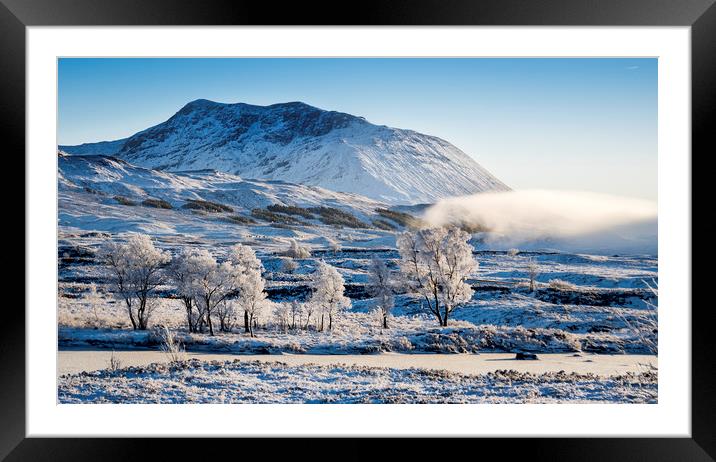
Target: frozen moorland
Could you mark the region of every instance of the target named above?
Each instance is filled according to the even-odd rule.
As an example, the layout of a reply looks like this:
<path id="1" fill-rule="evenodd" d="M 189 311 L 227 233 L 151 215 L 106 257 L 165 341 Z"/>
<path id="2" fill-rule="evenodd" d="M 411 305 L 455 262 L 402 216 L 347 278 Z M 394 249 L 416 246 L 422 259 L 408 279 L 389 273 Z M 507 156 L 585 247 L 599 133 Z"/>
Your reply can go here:
<path id="1" fill-rule="evenodd" d="M 345 280 L 346 295 L 351 299 L 351 306 L 336 319 L 334 329 L 322 332 L 301 329 L 284 331 L 274 324 L 270 315 L 258 321 L 263 325 L 253 337 L 245 335 L 240 325 L 228 332 L 217 332 L 214 336 L 186 331 L 184 307 L 168 285 L 159 287 L 155 298 L 151 324 L 173 327 L 188 350 L 262 354 L 286 352 L 336 354 L 361 354 L 385 351 L 412 353 L 426 352 L 453 353 L 490 351 L 577 352 L 644 354 L 650 352 L 645 340 L 656 341 L 657 332 L 641 329 L 655 315 L 651 304 L 657 301 L 646 285 L 656 278 L 657 264 L 654 257 L 600 257 L 554 253 L 474 252 L 481 269 L 467 281 L 475 291 L 473 298 L 456 310 L 448 326 L 441 327 L 421 307 L 419 298 L 411 294 L 397 294 L 388 329 L 383 329 L 372 308 L 375 301 L 367 291 L 367 274 L 371 259 L 382 258 L 394 269 L 398 256 L 396 250 L 349 248 L 331 250 L 314 248 L 311 257 L 295 260 L 297 268 L 288 273 L 282 268 L 283 258 L 276 255 L 278 243 L 257 252 L 263 264 L 268 298 L 275 301 L 306 300 L 311 294 L 310 277 L 320 259 L 336 268 Z M 156 348 L 162 341 L 153 330 L 132 331 L 122 302 L 113 296 L 104 278 L 103 268 L 96 260 L 96 249 L 107 236 L 90 233 L 78 234 L 61 234 L 60 247 L 59 341 L 61 347 Z M 176 250 L 192 240 L 186 236 L 157 238 L 159 247 Z M 529 291 L 528 280 L 529 265 L 539 264 L 535 290 Z M 202 241 L 206 247 L 225 251 L 229 243 L 220 241 Z M 90 297 L 92 283 L 97 292 Z"/>
<path id="2" fill-rule="evenodd" d="M 339 192 L 321 187 L 267 179 L 255 180 L 211 169 L 184 171 L 143 168 L 108 154 L 127 141 L 101 146 L 103 155 L 94 155 L 90 145 L 78 156 L 58 155 L 58 347 L 62 350 L 166 350 L 168 331 L 177 349 L 191 352 L 260 355 L 289 353 L 323 355 L 497 353 L 655 355 L 658 338 L 656 319 L 658 256 L 624 249 L 617 252 L 580 252 L 541 237 L 513 248 L 504 245 L 503 235 L 463 222 L 449 242 L 459 244 L 465 278 L 440 281 L 439 290 L 454 289 L 449 319 L 437 319 L 417 287 L 405 283 L 407 273 L 400 235 L 431 227 L 426 218 L 427 205 L 395 205 L 395 197 Z M 108 369 L 62 376 L 58 382 L 60 402 L 655 402 L 657 374 L 652 366 L 612 375 L 504 372 L 464 375 L 453 372 L 340 365 L 272 364 L 246 361 L 222 363 L 194 361 L 126 367 L 107 363 Z M 125 251 L 127 262 L 146 253 L 156 259 L 156 273 L 144 298 L 119 289 L 108 265 L 106 248 Z M 194 273 L 190 296 L 175 276 L 168 276 L 182 258 L 207 271 L 203 280 Z M 198 286 L 231 273 L 237 284 L 224 286 L 220 302 L 205 301 L 210 288 Z M 186 300 L 212 307 L 214 316 L 204 314 L 187 314 Z M 146 310 L 139 326 L 128 315 L 127 298 L 135 298 L 131 310 Z M 376 278 L 382 274 L 393 281 L 381 291 Z M 147 244 L 126 252 L 130 240 Z"/>
<path id="3" fill-rule="evenodd" d="M 563 372 L 536 374 L 502 371 L 474 376 L 434 370 L 375 368 L 342 365 L 328 366 L 309 365 L 289 366 L 283 363 L 267 363 L 256 361 L 230 361 L 224 362 L 192 360 L 176 364 L 152 364 L 148 366 L 90 372 L 60 376 L 58 386 L 59 401 L 63 403 L 332 403 L 391 403 L 592 403 L 609 402 L 632 403 L 655 403 L 657 398 L 657 378 L 654 372 L 631 373 L 604 378 L 589 374 L 567 374 Z"/>

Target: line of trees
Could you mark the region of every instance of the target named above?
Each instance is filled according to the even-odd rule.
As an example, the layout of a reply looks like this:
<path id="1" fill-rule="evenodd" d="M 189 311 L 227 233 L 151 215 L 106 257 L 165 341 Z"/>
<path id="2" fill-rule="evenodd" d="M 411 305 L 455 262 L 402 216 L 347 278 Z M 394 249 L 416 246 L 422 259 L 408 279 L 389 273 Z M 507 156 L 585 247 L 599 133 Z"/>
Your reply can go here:
<path id="1" fill-rule="evenodd" d="M 116 295 L 124 302 L 132 327 L 138 330 L 147 329 L 154 308 L 152 294 L 160 285 L 171 285 L 184 307 L 187 327 L 190 332 L 207 332 L 214 336 L 216 329 L 228 333 L 243 322 L 244 331 L 253 337 L 260 321 L 272 316 L 280 330 L 307 329 L 313 324 L 318 331 L 333 330 L 335 318 L 352 304 L 345 294 L 345 281 L 337 269 L 321 260 L 311 277 L 312 294 L 306 302 L 287 302 L 275 303 L 268 300 L 262 275 L 264 268 L 251 247 L 237 244 L 230 248 L 224 261 L 219 261 L 207 249 L 183 249 L 172 258 L 169 253 L 156 248 L 148 235 L 132 234 L 124 243 L 108 242 L 102 248 L 99 255 L 106 264 Z M 434 316 L 440 326 L 447 326 L 454 309 L 472 298 L 473 290 L 465 280 L 479 267 L 469 243 L 470 234 L 456 227 L 423 229 L 402 233 L 396 241 L 400 257 L 398 277 L 390 272 L 383 260 L 375 259 L 369 264 L 367 289 L 373 300 L 373 306 L 380 316 L 382 328 L 389 328 L 388 321 L 394 306 L 394 296 L 400 289 L 421 297 L 421 306 Z M 308 255 L 308 251 L 293 240 L 287 253 L 294 257 Z"/>
<path id="2" fill-rule="evenodd" d="M 294 302 L 288 305 L 269 301 L 265 289 L 265 281 L 262 276 L 263 266 L 252 248 L 238 243 L 230 248 L 225 261 L 219 261 L 206 249 L 184 249 L 172 258 L 169 253 L 156 248 L 148 235 L 131 234 L 125 243 L 108 242 L 101 249 L 99 255 L 106 265 L 115 294 L 124 301 L 133 330 L 147 330 L 153 307 L 151 296 L 160 285 L 172 285 L 185 310 L 187 328 L 191 332 L 207 332 L 214 336 L 218 318 L 220 331 L 229 332 L 238 324 L 238 317 L 243 314 L 244 331 L 253 337 L 260 318 L 265 318 L 273 314 L 278 317 L 282 328 L 308 328 L 313 314 L 319 331 L 332 330 L 335 317 L 351 304 L 344 294 L 344 279 L 335 268 L 321 261 L 311 278 L 312 296 L 307 303 Z M 292 249 L 304 250 L 295 244 Z"/>

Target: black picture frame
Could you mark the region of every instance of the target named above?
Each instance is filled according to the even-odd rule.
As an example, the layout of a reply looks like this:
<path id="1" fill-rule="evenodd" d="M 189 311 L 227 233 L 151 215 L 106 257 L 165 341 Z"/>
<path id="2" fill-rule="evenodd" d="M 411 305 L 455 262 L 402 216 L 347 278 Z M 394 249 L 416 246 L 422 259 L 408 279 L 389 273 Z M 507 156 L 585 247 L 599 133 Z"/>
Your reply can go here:
<path id="1" fill-rule="evenodd" d="M 402 0 L 347 3 L 320 1 L 287 3 L 279 6 L 272 2 L 213 0 L 195 1 L 157 0 L 0 0 L 0 124 L 6 131 L 3 141 L 4 157 L 14 156 L 18 162 L 25 148 L 25 28 L 29 26 L 99 25 L 439 25 L 652 26 L 691 26 L 692 104 L 692 165 L 698 158 L 700 165 L 714 150 L 711 116 L 716 105 L 716 7 L 713 0 L 451 0 Z M 574 438 L 518 439 L 508 442 L 499 439 L 463 440 L 461 450 L 475 450 L 474 454 L 516 457 L 532 460 L 713 460 L 716 455 L 716 416 L 713 354 L 716 350 L 712 330 L 710 304 L 696 304 L 694 299 L 692 315 L 692 438 Z M 195 442 L 184 444 L 172 439 L 97 439 L 25 438 L 25 315 L 18 310 L 4 310 L 5 323 L 18 327 L 1 331 L 0 338 L 0 382 L 0 460 L 126 460 L 146 457 L 186 458 L 194 451 L 201 453 L 201 457 L 244 456 L 260 448 L 270 451 L 272 457 L 297 446 L 295 441 L 287 444 L 262 442 L 249 445 L 226 440 L 210 444 Z M 342 459 L 364 459 L 376 455 L 375 443 L 362 440 L 332 440 L 330 444 L 340 450 Z M 415 439 L 392 446 L 404 457 L 428 457 L 430 453 L 445 451 L 445 443 Z M 706 199 L 708 182 L 692 181 L 692 206 Z M 692 287 L 708 287 L 705 274 L 693 271 Z M 31 174 L 30 165 L 22 165 L 26 175 Z M 704 250 L 701 258 L 706 259 L 713 250 Z M 705 243 L 693 236 L 692 245 Z M 33 243 L 25 239 L 25 249 Z"/>

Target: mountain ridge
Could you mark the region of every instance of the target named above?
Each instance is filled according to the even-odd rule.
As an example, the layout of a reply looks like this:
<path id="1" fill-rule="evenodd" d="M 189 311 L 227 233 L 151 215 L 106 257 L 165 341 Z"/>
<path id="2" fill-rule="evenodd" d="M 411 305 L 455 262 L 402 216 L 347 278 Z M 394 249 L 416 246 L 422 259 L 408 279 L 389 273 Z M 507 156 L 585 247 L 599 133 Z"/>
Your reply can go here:
<path id="1" fill-rule="evenodd" d="M 72 155 L 102 154 L 114 156 L 139 166 L 165 171 L 184 171 L 210 168 L 247 178 L 286 181 L 322 187 L 334 191 L 360 194 L 377 200 L 398 204 L 429 203 L 448 197 L 487 191 L 499 191 L 510 189 L 466 154 L 445 140 L 411 130 L 393 128 L 368 122 L 365 118 L 341 112 L 323 110 L 301 102 L 291 102 L 260 106 L 243 103 L 221 103 L 199 98 L 186 104 L 166 121 L 120 140 L 71 146 L 59 146 L 60 150 Z"/>

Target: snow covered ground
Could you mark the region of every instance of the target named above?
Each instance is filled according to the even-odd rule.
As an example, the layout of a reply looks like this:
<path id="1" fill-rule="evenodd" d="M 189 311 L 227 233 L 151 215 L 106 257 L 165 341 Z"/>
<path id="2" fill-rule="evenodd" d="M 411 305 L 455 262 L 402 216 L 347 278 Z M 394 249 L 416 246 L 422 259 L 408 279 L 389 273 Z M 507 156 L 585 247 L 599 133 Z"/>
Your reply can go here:
<path id="1" fill-rule="evenodd" d="M 304 299 L 310 293 L 308 278 L 319 258 L 338 268 L 346 281 L 347 294 L 352 300 L 352 307 L 338 318 L 333 332 L 297 331 L 282 332 L 271 325 L 271 319 L 265 319 L 266 328 L 257 330 L 257 338 L 244 335 L 241 329 L 216 335 L 181 333 L 181 338 L 190 351 L 248 353 L 297 352 L 319 354 L 363 354 L 383 351 L 456 353 L 519 350 L 546 353 L 581 351 L 614 354 L 648 354 L 644 338 L 655 340 L 657 333 L 634 328 L 645 324 L 655 314 L 647 303 L 656 301 L 644 284 L 657 277 L 656 259 L 651 257 L 595 257 L 569 254 L 537 253 L 510 255 L 505 252 L 482 252 L 475 254 L 481 269 L 471 282 L 476 291 L 472 301 L 457 310 L 449 326 L 440 328 L 433 318 L 420 310 L 419 300 L 409 295 L 398 295 L 389 329 L 383 329 L 371 311 L 372 303 L 365 290 L 366 273 L 371 257 L 384 258 L 394 267 L 397 254 L 391 250 L 346 249 L 336 252 L 316 250 L 311 258 L 299 260 L 299 268 L 291 274 L 281 272 L 278 258 L 269 250 L 258 253 L 266 268 L 267 291 L 273 300 Z M 60 269 L 59 337 L 60 347 L 157 347 L 159 339 L 150 331 L 131 331 L 124 308 L 108 292 L 92 254 L 93 238 L 79 236 L 62 242 L 82 242 L 87 253 L 84 257 L 68 255 Z M 183 330 L 184 310 L 180 301 L 172 298 L 171 287 L 164 287 L 151 322 Z M 538 289 L 531 293 L 526 286 L 526 266 L 530 261 L 539 263 Z M 96 283 L 100 294 L 94 310 L 87 300 L 88 283 Z M 549 286 L 555 278 L 572 285 Z M 181 244 L 171 241 L 159 243 L 170 248 Z M 214 249 L 226 248 L 226 244 L 218 242 L 210 246 Z"/>
<path id="2" fill-rule="evenodd" d="M 604 378 L 589 374 L 568 374 L 563 372 L 538 374 L 503 371 L 473 376 L 444 371 L 331 365 L 325 366 L 313 365 L 291 366 L 283 363 L 251 361 L 201 361 L 195 359 L 174 365 L 155 363 L 148 366 L 91 372 L 60 376 L 58 383 L 58 402 L 63 403 L 363 403 L 590 403 L 596 402 L 657 403 L 657 378 L 654 372 L 632 373 Z"/>
<path id="3" fill-rule="evenodd" d="M 638 362 L 630 362 L 631 355 L 652 354 L 645 363 L 657 363 L 651 347 L 659 341 L 654 323 L 656 298 L 649 288 L 658 284 L 657 256 L 614 252 L 591 254 L 529 245 L 529 251 L 488 246 L 482 235 L 474 234 L 471 243 L 480 268 L 467 280 L 475 292 L 471 300 L 456 310 L 445 328 L 422 309 L 418 297 L 400 292 L 386 330 L 373 312 L 374 302 L 366 288 L 371 259 L 381 259 L 391 271 L 397 270 L 396 236 L 407 227 L 400 217 L 383 212 L 388 205 L 362 196 L 276 181 L 246 180 L 230 174 L 209 171 L 168 173 L 135 167 L 115 159 L 92 157 L 60 158 L 58 253 L 58 349 L 102 349 L 101 356 L 113 350 L 158 350 L 162 340 L 153 327 L 166 326 L 175 331 L 187 350 L 191 353 L 261 355 L 360 355 L 378 362 L 388 352 L 427 357 L 418 353 L 478 353 L 487 361 L 489 355 L 532 351 L 546 359 L 530 362 L 509 361 L 503 368 L 537 367 L 501 374 L 491 369 L 426 371 L 409 370 L 385 360 L 385 364 L 356 362 L 346 366 L 241 362 L 231 363 L 193 363 L 177 368 L 143 362 L 122 371 L 99 371 L 62 377 L 59 381 L 60 402 L 413 402 L 655 402 L 657 377 Z M 310 294 L 310 277 L 321 260 L 338 269 L 352 306 L 336 317 L 333 331 L 281 330 L 269 314 L 261 318 L 254 338 L 238 327 L 214 336 L 186 331 L 184 307 L 169 284 L 160 286 L 150 301 L 153 310 L 149 331 L 132 331 L 124 306 L 115 297 L 95 252 L 106 241 L 124 241 L 129 231 L 149 234 L 157 247 L 174 255 L 186 248 L 207 249 L 221 261 L 231 246 L 239 242 L 255 250 L 265 269 L 266 290 L 271 301 L 304 301 Z M 555 353 L 584 360 L 578 375 L 559 374 L 548 367 L 547 358 Z M 601 363 L 619 354 L 630 366 L 609 377 L 588 375 Z M 310 257 L 295 259 L 296 270 L 285 269 L 282 255 L 293 239 L 310 250 Z M 335 224 L 335 211 L 327 218 L 316 211 L 325 207 L 347 213 Z M 529 270 L 536 267 L 535 290 L 529 288 Z M 271 206 L 287 207 L 298 214 L 268 211 Z M 395 209 L 409 212 L 419 220 L 420 207 Z M 595 354 L 602 356 L 592 364 L 586 362 Z"/>

